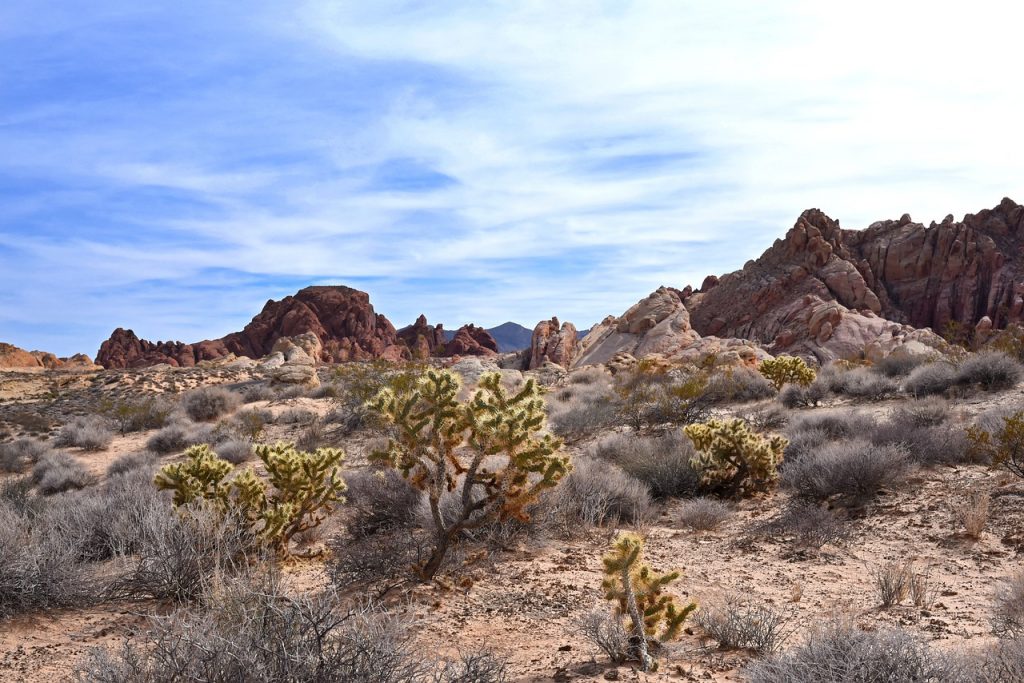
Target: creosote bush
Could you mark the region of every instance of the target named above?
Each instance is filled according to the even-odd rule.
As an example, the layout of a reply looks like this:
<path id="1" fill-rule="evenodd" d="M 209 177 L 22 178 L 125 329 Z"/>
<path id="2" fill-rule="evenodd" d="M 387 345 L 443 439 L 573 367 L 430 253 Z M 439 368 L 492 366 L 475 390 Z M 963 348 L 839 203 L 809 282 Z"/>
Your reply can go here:
<path id="1" fill-rule="evenodd" d="M 745 494 L 766 489 L 777 477 L 777 469 L 788 441 L 782 436 L 765 437 L 751 432 L 742 419 L 722 420 L 712 419 L 705 423 L 684 426 L 684 431 L 691 440 L 698 453 L 690 463 L 700 476 L 702 485 L 707 489 L 728 495 Z"/>
<path id="2" fill-rule="evenodd" d="M 375 461 L 399 471 L 412 485 L 426 493 L 434 529 L 435 546 L 431 557 L 418 571 L 426 580 L 435 576 L 449 548 L 467 531 L 497 519 L 530 519 L 525 509 L 543 490 L 554 487 L 569 470 L 568 459 L 560 455 L 561 441 L 543 431 L 545 427 L 544 403 L 539 386 L 531 379 L 513 396 L 505 390 L 499 373 L 486 373 L 479 378 L 478 389 L 467 402 L 459 402 L 460 380 L 453 372 L 428 370 L 414 385 L 405 390 L 383 389 L 371 405 L 372 410 L 395 429 L 386 449 L 372 454 Z M 446 518 L 442 510 L 442 497 L 459 488 L 456 513 Z M 500 465 L 492 468 L 484 461 L 493 456 L 501 456 Z"/>
<path id="3" fill-rule="evenodd" d="M 623 628 L 628 634 L 628 657 L 638 662 L 642 671 L 650 671 L 657 667 L 650 653 L 651 645 L 667 642 L 679 637 L 685 619 L 698 607 L 694 602 L 680 608 L 672 595 L 665 593 L 666 586 L 681 577 L 679 572 L 657 573 L 645 564 L 643 556 L 644 541 L 634 533 L 622 533 L 616 538 L 611 551 L 603 559 L 605 577 L 602 584 L 606 599 L 615 603 L 617 617 L 623 621 Z"/>
<path id="4" fill-rule="evenodd" d="M 110 429 L 106 419 L 96 416 L 76 417 L 70 422 L 62 426 L 54 441 L 54 445 L 58 447 L 76 447 L 88 451 L 97 451 L 104 450 L 109 447 L 114 435 Z"/>
<path id="5" fill-rule="evenodd" d="M 803 359 L 791 356 L 779 356 L 779 357 L 762 361 L 758 368 L 762 375 L 772 383 L 780 391 L 785 384 L 797 384 L 803 386 L 811 385 L 816 376 L 814 370 L 809 367 Z"/>
<path id="6" fill-rule="evenodd" d="M 201 422 L 210 421 L 234 410 L 241 404 L 241 396 L 225 388 L 214 386 L 206 386 L 194 390 L 184 395 L 181 402 L 183 408 L 188 416 L 193 420 Z"/>
<path id="7" fill-rule="evenodd" d="M 251 467 L 229 479 L 234 466 L 219 457 L 206 445 L 194 446 L 186 451 L 186 461 L 162 467 L 155 480 L 157 488 L 173 491 L 175 506 L 187 505 L 195 501 L 207 501 L 223 513 L 236 513 L 242 516 L 264 541 L 286 554 L 291 538 L 319 526 L 336 505 L 344 502 L 345 484 L 340 475 L 340 465 L 345 455 L 339 449 L 323 448 L 311 453 L 298 451 L 291 444 L 280 443 L 273 445 L 256 445 L 255 452 L 266 470 L 268 482 L 262 481 Z"/>

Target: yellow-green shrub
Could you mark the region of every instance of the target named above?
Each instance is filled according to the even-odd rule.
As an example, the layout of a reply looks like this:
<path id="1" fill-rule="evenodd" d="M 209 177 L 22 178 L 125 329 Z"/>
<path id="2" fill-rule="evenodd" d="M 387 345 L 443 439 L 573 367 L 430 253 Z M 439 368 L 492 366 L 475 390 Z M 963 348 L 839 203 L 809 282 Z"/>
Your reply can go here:
<path id="1" fill-rule="evenodd" d="M 786 384 L 797 384 L 803 386 L 811 385 L 816 376 L 815 371 L 808 366 L 802 358 L 791 356 L 781 356 L 761 362 L 759 370 L 763 376 L 774 384 L 778 391 Z"/>
<path id="2" fill-rule="evenodd" d="M 782 436 L 762 436 L 750 431 L 743 419 L 722 420 L 712 419 L 706 422 L 688 425 L 683 428 L 699 453 L 691 460 L 691 465 L 701 477 L 702 485 L 709 489 L 728 495 L 749 493 L 767 488 L 778 476 L 777 469 L 788 441 Z"/>

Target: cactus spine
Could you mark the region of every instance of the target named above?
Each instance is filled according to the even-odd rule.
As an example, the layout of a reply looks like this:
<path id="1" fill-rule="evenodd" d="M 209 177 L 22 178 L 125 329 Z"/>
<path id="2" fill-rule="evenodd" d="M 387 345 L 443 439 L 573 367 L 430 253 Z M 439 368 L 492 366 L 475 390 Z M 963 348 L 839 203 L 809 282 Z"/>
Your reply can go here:
<path id="1" fill-rule="evenodd" d="M 692 602 L 680 609 L 672 596 L 664 593 L 665 586 L 681 577 L 678 571 L 662 574 L 655 572 L 643 562 L 643 540 L 634 533 L 621 533 L 614 542 L 611 552 L 603 558 L 605 578 L 602 584 L 606 599 L 617 603 L 616 610 L 619 617 L 630 621 L 626 628 L 630 638 L 630 656 L 640 662 L 642 671 L 654 670 L 656 664 L 650 654 L 650 641 L 661 643 L 676 639 L 686 618 L 698 606 Z"/>
<path id="2" fill-rule="evenodd" d="M 427 580 L 437 573 L 448 549 L 465 531 L 495 519 L 529 519 L 524 509 L 542 490 L 555 486 L 569 468 L 568 459 L 559 455 L 561 441 L 543 431 L 546 425 L 541 390 L 532 379 L 517 393 L 511 396 L 502 386 L 500 373 L 484 373 L 473 396 L 466 402 L 459 402 L 460 378 L 448 371 L 428 370 L 411 389 L 384 388 L 371 403 L 369 407 L 396 430 L 386 449 L 373 454 L 373 459 L 397 470 L 414 486 L 427 494 L 436 537 L 432 555 L 417 571 Z M 455 518 L 441 514 L 442 496 L 459 488 Z M 491 470 L 487 458 L 500 455 L 503 463 Z"/>

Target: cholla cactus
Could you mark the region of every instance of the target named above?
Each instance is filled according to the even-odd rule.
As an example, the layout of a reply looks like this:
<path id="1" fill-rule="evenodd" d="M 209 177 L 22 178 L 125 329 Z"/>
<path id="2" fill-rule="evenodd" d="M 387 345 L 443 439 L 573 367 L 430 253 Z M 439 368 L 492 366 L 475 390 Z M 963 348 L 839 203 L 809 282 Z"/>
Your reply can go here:
<path id="1" fill-rule="evenodd" d="M 383 389 L 369 407 L 395 428 L 386 450 L 374 453 L 372 458 L 398 470 L 414 486 L 427 494 L 435 530 L 435 545 L 430 559 L 417 570 L 427 580 L 436 574 L 447 551 L 464 531 L 496 519 L 529 519 L 524 509 L 544 489 L 555 486 L 569 468 L 568 460 L 558 454 L 562 442 L 544 431 L 545 417 L 540 389 L 532 379 L 517 394 L 510 396 L 502 386 L 500 373 L 487 373 L 480 378 L 478 389 L 467 403 L 458 401 L 459 377 L 448 371 L 428 370 L 414 387 L 403 391 Z M 442 515 L 441 505 L 443 495 L 461 486 L 456 515 Z M 490 470 L 484 461 L 491 456 L 502 456 L 502 465 Z"/>
<path id="2" fill-rule="evenodd" d="M 788 441 L 782 436 L 763 437 L 751 431 L 742 419 L 722 420 L 712 419 L 706 422 L 684 426 L 684 431 L 691 440 L 698 453 L 691 461 L 691 466 L 700 474 L 703 486 L 729 495 L 763 490 L 777 478 L 777 469 Z"/>
<path id="3" fill-rule="evenodd" d="M 208 445 L 193 446 L 186 451 L 186 461 L 161 468 L 154 482 L 158 489 L 173 490 L 175 506 L 185 505 L 197 500 L 206 501 L 222 512 L 234 511 L 249 522 L 260 537 L 283 552 L 287 552 L 288 543 L 294 535 L 317 527 L 333 509 L 335 505 L 344 502 L 345 483 L 340 476 L 340 465 L 345 455 L 339 449 L 321 448 L 312 453 L 297 451 L 292 444 L 279 443 L 272 446 L 258 445 L 254 450 L 266 468 L 270 487 L 250 468 L 232 478 L 227 478 L 234 468 L 215 454 Z"/>
<path id="4" fill-rule="evenodd" d="M 693 602 L 680 609 L 672 596 L 664 593 L 665 586 L 679 578 L 679 571 L 661 574 L 650 569 L 643 561 L 643 540 L 634 533 L 622 533 L 616 540 L 610 553 L 603 558 L 605 578 L 602 584 L 606 599 L 617 603 L 616 612 L 619 619 L 629 619 L 626 630 L 629 635 L 630 656 L 640 662 L 643 672 L 655 669 L 655 663 L 649 653 L 649 641 L 661 643 L 676 639 L 686 618 L 698 606 Z"/>
<path id="5" fill-rule="evenodd" d="M 763 376 L 774 384 L 777 390 L 781 390 L 784 385 L 790 383 L 806 386 L 810 385 L 816 378 L 815 371 L 808 366 L 802 358 L 790 356 L 778 356 L 780 357 L 763 361 L 759 366 L 759 370 Z"/>
<path id="6" fill-rule="evenodd" d="M 1024 478 L 1024 411 L 1018 411 L 1003 418 L 1002 426 L 993 434 L 977 426 L 969 426 L 966 431 L 969 444 L 968 454 L 975 460 L 991 462 L 992 467 L 1003 467 L 1018 477 Z"/>

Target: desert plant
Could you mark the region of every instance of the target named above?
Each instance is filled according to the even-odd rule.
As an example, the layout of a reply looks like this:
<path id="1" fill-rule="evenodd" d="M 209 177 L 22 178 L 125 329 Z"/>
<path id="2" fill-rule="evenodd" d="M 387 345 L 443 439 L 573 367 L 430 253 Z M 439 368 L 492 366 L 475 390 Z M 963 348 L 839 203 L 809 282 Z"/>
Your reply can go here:
<path id="1" fill-rule="evenodd" d="M 790 617 L 776 610 L 762 601 L 735 594 L 728 594 L 722 598 L 703 607 L 694 614 L 694 621 L 723 649 L 747 649 L 759 654 L 766 654 L 776 651 L 788 636 L 790 629 Z"/>
<path id="2" fill-rule="evenodd" d="M 241 396 L 225 388 L 214 386 L 209 386 L 196 389 L 182 396 L 181 404 L 186 414 L 193 420 L 202 422 L 213 420 L 236 409 L 241 403 Z"/>
<path id="3" fill-rule="evenodd" d="M 111 462 L 107 469 L 107 477 L 113 477 L 142 469 L 148 469 L 155 466 L 159 461 L 159 456 L 151 452 L 145 451 L 140 453 L 129 453 L 122 456 Z"/>
<path id="4" fill-rule="evenodd" d="M 893 485 L 901 480 L 908 467 L 908 457 L 904 449 L 893 445 L 875 445 L 860 439 L 825 444 L 817 453 L 806 455 L 792 462 L 787 462 L 782 472 L 782 485 L 798 496 L 814 500 L 825 500 L 834 497 L 853 505 L 860 505 L 874 496 L 883 485 Z"/>
<path id="5" fill-rule="evenodd" d="M 25 437 L 9 442 L 0 444 L 0 472 L 15 473 L 24 472 L 27 467 L 36 463 L 43 457 L 52 452 L 50 446 L 44 442 Z"/>
<path id="6" fill-rule="evenodd" d="M 40 494 L 49 495 L 75 489 L 81 489 L 93 482 L 93 478 L 86 468 L 71 455 L 61 451 L 56 451 L 42 457 L 33 468 L 30 477 L 31 482 L 36 486 Z"/>
<path id="7" fill-rule="evenodd" d="M 732 514 L 732 507 L 724 502 L 714 498 L 698 497 L 684 502 L 679 509 L 678 518 L 680 523 L 694 531 L 713 531 L 723 524 Z"/>
<path id="8" fill-rule="evenodd" d="M 237 511 L 264 540 L 283 552 L 287 552 L 288 542 L 297 534 L 306 532 L 320 525 L 336 504 L 344 503 L 345 484 L 340 475 L 340 464 L 345 455 L 339 449 L 323 448 L 312 453 L 297 451 L 291 444 L 279 443 L 272 446 L 256 445 L 255 452 L 266 470 L 270 488 L 250 468 L 228 480 L 228 475 L 234 468 L 205 445 L 191 447 L 186 453 L 186 461 L 165 466 L 158 472 L 155 482 L 157 488 L 173 491 L 175 506 L 187 505 L 197 500 L 207 500 L 222 512 Z"/>
<path id="9" fill-rule="evenodd" d="M 916 397 L 943 394 L 947 392 L 957 384 L 959 377 L 957 369 L 950 363 L 943 361 L 938 361 L 919 366 L 912 371 L 903 383 L 903 390 Z"/>
<path id="10" fill-rule="evenodd" d="M 777 477 L 777 469 L 787 443 L 786 438 L 779 436 L 764 437 L 751 432 L 742 419 L 722 420 L 712 419 L 707 422 L 690 425 L 683 428 L 699 453 L 691 460 L 691 464 L 701 477 L 702 484 L 709 489 L 730 495 L 748 493 L 766 489 Z"/>
<path id="11" fill-rule="evenodd" d="M 895 417 L 890 421 L 881 423 L 867 435 L 872 443 L 879 445 L 891 445 L 901 447 L 911 460 L 922 465 L 951 464 L 961 463 L 969 459 L 967 438 L 963 430 L 945 426 L 916 426 L 912 423 L 904 424 Z"/>
<path id="12" fill-rule="evenodd" d="M 542 431 L 545 426 L 544 403 L 537 382 L 529 379 L 518 393 L 510 396 L 502 385 L 500 373 L 486 373 L 480 377 L 477 390 L 467 402 L 457 400 L 461 382 L 453 372 L 428 370 L 413 388 L 399 392 L 387 387 L 377 397 L 371 407 L 387 423 L 395 426 L 397 434 L 389 440 L 388 449 L 374 453 L 374 460 L 401 472 L 413 485 L 426 493 L 435 533 L 435 549 L 429 561 L 418 570 L 425 579 L 434 577 L 450 546 L 466 531 L 494 519 L 528 518 L 525 508 L 541 491 L 555 486 L 569 469 L 568 459 L 559 454 L 561 441 Z M 443 495 L 460 487 L 458 514 L 446 521 L 440 507 Z M 495 469 L 484 466 L 485 458 L 500 455 L 503 463 Z"/>
<path id="13" fill-rule="evenodd" d="M 838 373 L 831 379 L 831 389 L 835 393 L 855 398 L 863 398 L 873 400 L 880 400 L 896 393 L 899 387 L 898 382 L 894 379 L 861 367 Z"/>
<path id="14" fill-rule="evenodd" d="M 910 400 L 895 408 L 893 412 L 893 422 L 903 427 L 935 427 L 944 425 L 950 419 L 950 407 L 947 401 L 938 397 L 925 398 Z"/>
<path id="15" fill-rule="evenodd" d="M 206 424 L 197 425 L 189 422 L 173 421 L 158 431 L 146 441 L 146 449 L 159 454 L 166 454 L 181 451 L 191 446 L 212 442 L 216 440 L 213 428 Z"/>
<path id="16" fill-rule="evenodd" d="M 250 460 L 253 456 L 253 444 L 246 440 L 232 440 L 218 444 L 215 448 L 216 455 L 234 465 L 240 464 Z"/>
<path id="17" fill-rule="evenodd" d="M 789 422 L 790 414 L 788 410 L 777 404 L 769 403 L 738 414 L 737 416 L 745 420 L 749 426 L 759 433 L 769 432 L 781 430 Z"/>
<path id="18" fill-rule="evenodd" d="M 908 375 L 916 368 L 926 363 L 930 362 L 928 357 L 905 354 L 891 354 L 878 361 L 874 367 L 876 371 L 887 377 L 894 378 L 904 377 Z"/>
<path id="19" fill-rule="evenodd" d="M 258 441 L 262 438 L 267 424 L 273 422 L 273 413 L 265 409 L 256 409 L 251 408 L 238 411 L 233 417 L 231 422 L 233 431 L 243 438 L 254 443 Z"/>
<path id="20" fill-rule="evenodd" d="M 316 413 L 305 408 L 291 407 L 279 412 L 274 420 L 276 424 L 307 424 L 313 421 L 316 417 Z"/>
<path id="21" fill-rule="evenodd" d="M 56 447 L 77 447 L 87 451 L 96 451 L 105 450 L 110 444 L 114 436 L 109 427 L 106 419 L 96 416 L 74 418 L 71 422 L 62 426 L 53 442 Z"/>
<path id="22" fill-rule="evenodd" d="M 984 462 L 990 462 L 993 467 L 1003 467 L 1020 478 L 1024 478 L 1024 411 L 1017 411 L 1002 418 L 1002 423 L 997 430 L 991 432 L 978 425 L 972 425 L 967 428 L 968 452 L 973 459 Z"/>
<path id="23" fill-rule="evenodd" d="M 991 494 L 986 489 L 976 489 L 966 493 L 963 498 L 952 503 L 952 512 L 958 526 L 963 528 L 966 535 L 972 539 L 980 538 L 988 521 L 991 503 Z"/>
<path id="24" fill-rule="evenodd" d="M 1024 637 L 1024 572 L 1020 572 L 1000 583 L 997 588 L 995 594 L 993 620 L 993 630 L 998 636 L 1019 638 Z"/>
<path id="25" fill-rule="evenodd" d="M 933 605 L 939 591 L 938 587 L 931 578 L 931 566 L 927 566 L 923 571 L 917 571 L 913 565 L 908 565 L 907 572 L 907 593 L 913 605 L 923 609 L 930 609 Z"/>
<path id="26" fill-rule="evenodd" d="M 603 559 L 605 577 L 602 584 L 606 599 L 616 603 L 616 615 L 625 622 L 624 629 L 628 634 L 629 645 L 628 650 L 629 658 L 638 661 L 643 672 L 655 669 L 655 663 L 649 652 L 651 643 L 662 643 L 677 639 L 686 617 L 698 607 L 694 602 L 680 608 L 672 596 L 665 593 L 665 588 L 680 577 L 679 571 L 661 574 L 654 571 L 644 563 L 643 552 L 644 542 L 637 534 L 623 533 L 617 537 L 610 552 Z"/>
<path id="27" fill-rule="evenodd" d="M 360 470 L 349 472 L 346 477 L 348 489 L 345 509 L 347 530 L 355 538 L 361 538 L 385 532 L 412 527 L 418 520 L 418 512 L 423 493 L 393 469 L 379 469 L 374 471 Z"/>
<path id="28" fill-rule="evenodd" d="M 931 650 L 928 646 L 902 630 L 890 629 L 863 631 L 847 620 L 836 620 L 813 631 L 806 642 L 785 652 L 752 665 L 746 672 L 751 683 L 817 683 L 823 681 L 876 682 L 931 681 L 946 683 L 972 680 L 957 677 L 958 666 L 948 658 Z"/>
<path id="29" fill-rule="evenodd" d="M 660 498 L 690 496 L 695 493 L 701 480 L 689 462 L 695 455 L 691 442 L 677 429 L 655 436 L 643 436 L 617 433 L 604 436 L 591 446 L 588 453 L 595 458 L 612 462 L 624 471 L 647 485 L 653 497 Z"/>
<path id="30" fill-rule="evenodd" d="M 904 600 L 909 595 L 912 573 L 908 564 L 894 562 L 875 568 L 872 572 L 873 581 L 883 607 L 888 608 Z"/>
<path id="31" fill-rule="evenodd" d="M 820 550 L 826 543 L 840 543 L 846 540 L 850 534 L 848 527 L 835 513 L 819 505 L 797 500 L 787 505 L 780 514 L 756 527 L 753 532 L 754 537 L 783 537 L 791 541 L 797 552 L 812 550 Z"/>
<path id="32" fill-rule="evenodd" d="M 779 391 L 778 400 L 785 407 L 791 409 L 803 407 L 816 407 L 826 398 L 828 389 L 825 383 L 816 380 L 805 386 L 792 383 L 784 385 Z"/>
<path id="33" fill-rule="evenodd" d="M 610 614 L 605 610 L 594 609 L 578 619 L 576 625 L 585 638 L 591 642 L 607 655 L 614 664 L 622 664 L 628 660 L 630 647 L 630 636 L 623 624 L 622 618 L 615 614 Z"/>
<path id="34" fill-rule="evenodd" d="M 971 386 L 975 385 L 986 391 L 1004 390 L 1012 387 L 1019 383 L 1024 370 L 1019 362 L 1005 353 L 998 351 L 989 350 L 971 354 L 962 362 L 958 370 L 957 379 L 959 384 Z"/>
<path id="35" fill-rule="evenodd" d="M 123 435 L 132 432 L 143 431 L 163 427 L 170 415 L 173 409 L 172 405 L 164 399 L 152 397 L 140 398 L 142 399 L 116 401 L 104 400 L 100 406 L 100 412 L 116 423 L 118 431 Z"/>
<path id="36" fill-rule="evenodd" d="M 796 439 L 798 434 L 803 431 L 814 430 L 821 430 L 831 439 L 841 439 L 861 436 L 869 431 L 876 424 L 875 420 L 868 416 L 859 412 L 850 412 L 835 410 L 815 411 L 814 413 L 798 415 L 793 418 L 785 430 L 786 435 L 791 439 Z"/>
<path id="37" fill-rule="evenodd" d="M 553 515 L 561 518 L 568 527 L 576 528 L 580 525 L 600 525 L 613 522 L 635 524 L 642 522 L 650 515 L 652 503 L 648 487 L 615 465 L 599 462 L 584 456 L 575 459 L 572 470 L 553 494 Z"/>
<path id="38" fill-rule="evenodd" d="M 761 362 L 758 368 L 762 375 L 771 382 L 780 391 L 785 384 L 797 384 L 803 386 L 811 385 L 816 376 L 814 370 L 809 367 L 802 358 L 790 356 L 779 356 L 773 359 L 767 359 Z"/>
<path id="39" fill-rule="evenodd" d="M 758 371 L 745 366 L 737 366 L 714 372 L 709 375 L 703 397 L 706 402 L 713 404 L 744 402 L 771 398 L 777 394 L 775 386 Z"/>

